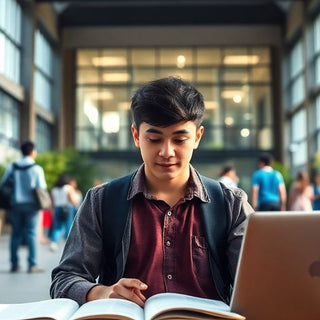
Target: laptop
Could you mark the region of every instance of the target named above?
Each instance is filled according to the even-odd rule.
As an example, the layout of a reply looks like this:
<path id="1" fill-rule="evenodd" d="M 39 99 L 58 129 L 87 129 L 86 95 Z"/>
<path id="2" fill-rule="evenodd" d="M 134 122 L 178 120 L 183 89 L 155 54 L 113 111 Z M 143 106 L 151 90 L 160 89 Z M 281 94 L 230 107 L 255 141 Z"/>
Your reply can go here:
<path id="1" fill-rule="evenodd" d="M 235 281 L 235 285 L 231 302 L 231 310 L 244 316 L 249 320 L 320 320 L 320 212 L 289 212 L 258 212 L 251 215 L 248 220 L 248 224 L 242 245 Z"/>

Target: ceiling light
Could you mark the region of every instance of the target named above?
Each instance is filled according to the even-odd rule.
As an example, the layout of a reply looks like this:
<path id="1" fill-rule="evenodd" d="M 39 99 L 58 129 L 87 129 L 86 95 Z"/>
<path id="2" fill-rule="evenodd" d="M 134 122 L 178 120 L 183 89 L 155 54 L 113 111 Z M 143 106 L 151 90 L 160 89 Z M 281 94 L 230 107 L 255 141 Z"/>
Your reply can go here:
<path id="1" fill-rule="evenodd" d="M 247 137 L 250 135 L 250 130 L 248 128 L 244 128 L 242 129 L 241 129 L 240 133 L 242 137 L 246 138 Z"/>
<path id="2" fill-rule="evenodd" d="M 184 68 L 186 60 L 186 59 L 184 55 L 181 55 L 177 56 L 177 67 L 180 68 Z"/>
<path id="3" fill-rule="evenodd" d="M 113 93 L 110 91 L 93 91 L 95 92 L 90 92 L 86 93 L 86 99 L 97 100 L 112 100 L 114 97 Z"/>
<path id="4" fill-rule="evenodd" d="M 104 73 L 103 76 L 103 81 L 106 82 L 128 82 L 130 79 L 130 75 L 128 73 L 124 72 L 120 73 Z"/>
<path id="5" fill-rule="evenodd" d="M 243 93 L 242 91 L 238 90 L 223 90 L 221 94 L 222 98 L 227 99 L 234 99 L 235 96 L 240 96 L 242 98 L 244 94 Z M 235 98 L 238 99 L 240 98 Z"/>
<path id="6" fill-rule="evenodd" d="M 107 133 L 115 133 L 119 132 L 120 124 L 119 113 L 117 112 L 104 112 L 102 118 L 102 123 L 103 131 Z"/>
<path id="7" fill-rule="evenodd" d="M 93 57 L 92 60 L 92 64 L 97 67 L 118 66 L 125 66 L 127 65 L 127 61 L 125 57 Z"/>
<path id="8" fill-rule="evenodd" d="M 131 103 L 129 102 L 119 102 L 118 105 L 118 109 L 121 110 L 129 110 L 131 105 Z"/>
<path id="9" fill-rule="evenodd" d="M 228 55 L 224 57 L 224 64 L 233 65 L 253 65 L 258 63 L 259 61 L 259 56 L 257 55 Z"/>
<path id="10" fill-rule="evenodd" d="M 237 94 L 232 97 L 234 98 L 232 98 L 235 103 L 240 103 L 242 100 L 242 96 L 238 94 Z"/>
<path id="11" fill-rule="evenodd" d="M 224 121 L 227 126 L 232 126 L 234 123 L 234 118 L 230 116 L 229 116 L 225 118 L 225 121 Z"/>
<path id="12" fill-rule="evenodd" d="M 205 101 L 205 107 L 207 110 L 211 109 L 209 110 L 217 109 L 218 105 L 217 101 Z"/>

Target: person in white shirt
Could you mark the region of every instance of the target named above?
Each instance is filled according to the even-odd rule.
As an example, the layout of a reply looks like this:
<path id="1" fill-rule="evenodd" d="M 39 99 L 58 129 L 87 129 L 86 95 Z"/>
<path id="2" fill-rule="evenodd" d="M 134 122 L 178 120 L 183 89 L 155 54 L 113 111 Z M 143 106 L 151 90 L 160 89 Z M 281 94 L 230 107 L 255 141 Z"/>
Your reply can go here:
<path id="1" fill-rule="evenodd" d="M 64 174 L 60 174 L 55 184 L 51 191 L 52 198 L 53 202 L 54 211 L 53 218 L 53 223 L 51 235 L 51 239 L 50 250 L 55 251 L 58 246 L 57 244 L 60 236 L 64 228 L 64 238 L 66 239 L 69 233 L 74 217 L 73 210 L 73 206 L 77 204 L 76 194 L 74 188 L 69 184 L 70 178 Z"/>
<path id="2" fill-rule="evenodd" d="M 228 187 L 237 187 L 238 185 L 239 179 L 236 173 L 236 170 L 231 166 L 227 166 L 223 167 L 220 173 L 220 177 L 219 177 L 218 181 L 222 183 Z"/>

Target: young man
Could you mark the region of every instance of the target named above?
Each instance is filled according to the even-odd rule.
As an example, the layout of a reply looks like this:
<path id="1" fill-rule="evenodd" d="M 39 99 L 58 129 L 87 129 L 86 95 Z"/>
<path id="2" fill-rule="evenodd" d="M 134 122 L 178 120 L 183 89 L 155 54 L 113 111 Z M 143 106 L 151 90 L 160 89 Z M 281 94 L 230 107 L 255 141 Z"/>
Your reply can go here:
<path id="1" fill-rule="evenodd" d="M 255 171 L 252 177 L 252 205 L 255 210 L 262 211 L 282 211 L 286 209 L 287 194 L 284 182 L 283 177 L 280 172 L 277 171 L 272 168 L 271 163 L 272 157 L 268 154 L 262 154 L 259 159 L 259 169 Z"/>
<path id="2" fill-rule="evenodd" d="M 102 200 L 111 190 L 112 182 L 91 189 L 80 207 L 68 238 L 60 264 L 52 271 L 51 297 L 67 297 L 75 300 L 80 304 L 96 299 L 111 298 L 119 298 L 128 299 L 142 306 L 147 298 L 159 292 L 175 292 L 216 299 L 229 300 L 247 215 L 253 212 L 243 191 L 239 189 L 233 190 L 223 187 L 222 191 L 225 203 L 225 210 L 216 210 L 205 215 L 205 207 L 212 203 L 218 202 L 206 188 L 202 178 L 190 164 L 193 152 L 198 146 L 204 131 L 201 125 L 204 112 L 203 96 L 192 86 L 179 79 L 170 77 L 150 82 L 137 91 L 132 100 L 131 108 L 133 116 L 132 134 L 135 145 L 141 152 L 143 164 L 132 177 L 124 200 L 118 194 L 106 205 Z M 114 201 L 114 208 L 119 208 L 126 199 L 129 203 L 129 212 L 125 214 L 119 212 L 116 217 L 106 218 Z M 125 220 L 124 227 L 118 231 L 118 220 Z M 114 238 L 120 238 L 119 243 L 114 245 Z M 215 232 L 209 233 L 208 230 L 215 227 Z"/>
<path id="3" fill-rule="evenodd" d="M 36 199 L 34 193 L 34 188 L 38 187 L 46 189 L 47 185 L 45 179 L 43 168 L 35 163 L 37 152 L 34 143 L 30 141 L 25 141 L 21 145 L 22 158 L 14 163 L 9 165 L 1 181 L 5 181 L 10 174 L 14 171 L 14 193 L 11 200 L 12 205 L 8 212 L 8 219 L 12 228 L 10 243 L 10 248 L 11 272 L 16 272 L 20 271 L 20 267 L 18 254 L 18 250 L 22 242 L 24 235 L 29 252 L 28 259 L 28 273 L 35 273 L 45 271 L 37 265 L 37 237 L 39 214 L 40 212 L 37 206 Z"/>

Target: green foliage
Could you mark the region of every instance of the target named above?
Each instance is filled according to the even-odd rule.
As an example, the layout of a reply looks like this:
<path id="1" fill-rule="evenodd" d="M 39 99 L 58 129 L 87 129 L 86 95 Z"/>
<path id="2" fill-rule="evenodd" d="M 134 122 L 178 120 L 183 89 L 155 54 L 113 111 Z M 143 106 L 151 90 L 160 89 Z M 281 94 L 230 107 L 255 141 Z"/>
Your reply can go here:
<path id="1" fill-rule="evenodd" d="M 312 165 L 312 171 L 315 173 L 320 173 L 320 151 L 318 151 L 314 156 L 313 162 Z"/>
<path id="2" fill-rule="evenodd" d="M 65 174 L 73 178 L 77 181 L 79 189 L 81 190 L 83 194 L 93 185 L 95 178 L 96 173 L 95 171 L 95 167 L 88 156 L 80 153 L 73 148 L 68 148 L 61 152 L 55 151 L 45 152 L 38 155 L 36 161 L 38 164 L 42 166 L 45 172 L 45 175 L 49 191 L 52 187 L 60 174 Z"/>
<path id="3" fill-rule="evenodd" d="M 287 189 L 289 188 L 293 181 L 292 177 L 290 176 L 290 172 L 289 167 L 285 165 L 280 162 L 276 161 L 273 161 L 272 166 L 275 170 L 279 171 L 282 175 Z"/>
<path id="4" fill-rule="evenodd" d="M 57 178 L 59 174 L 64 173 L 66 169 L 67 159 L 64 155 L 63 153 L 59 153 L 58 151 L 48 151 L 50 152 L 45 152 L 38 155 L 36 161 L 39 165 L 43 167 L 45 174 L 46 180 L 48 187 L 48 189 L 51 189 Z"/>
<path id="5" fill-rule="evenodd" d="M 96 179 L 96 167 L 88 156 L 84 154 L 80 153 L 73 148 L 67 148 L 64 153 L 68 160 L 66 169 L 66 173 L 77 181 L 79 189 L 84 193 L 91 187 Z"/>
<path id="6" fill-rule="evenodd" d="M 12 157 L 6 157 L 4 162 L 0 164 L 0 181 L 2 177 L 6 169 L 6 168 L 8 165 L 16 160 L 16 158 Z"/>
<path id="7" fill-rule="evenodd" d="M 0 180 L 3 175 L 5 171 L 5 169 L 6 167 L 2 165 L 0 165 Z"/>

